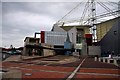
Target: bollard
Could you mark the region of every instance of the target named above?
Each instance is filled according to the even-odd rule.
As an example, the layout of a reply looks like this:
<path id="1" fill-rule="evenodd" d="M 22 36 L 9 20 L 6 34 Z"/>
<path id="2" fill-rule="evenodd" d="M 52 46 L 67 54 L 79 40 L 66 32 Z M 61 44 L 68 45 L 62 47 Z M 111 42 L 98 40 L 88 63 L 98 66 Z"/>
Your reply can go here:
<path id="1" fill-rule="evenodd" d="M 103 57 L 103 62 L 105 62 L 105 59 Z"/>
<path id="2" fill-rule="evenodd" d="M 99 61 L 101 61 L 101 58 L 99 58 Z"/>
<path id="3" fill-rule="evenodd" d="M 114 59 L 114 64 L 117 65 L 117 60 Z"/>
<path id="4" fill-rule="evenodd" d="M 5 53 L 4 55 L 3 53 L 3 59 L 7 58 L 6 57 Z"/>
<path id="5" fill-rule="evenodd" d="M 97 57 L 96 58 L 95 56 L 94 61 L 97 61 Z"/>
<path id="6" fill-rule="evenodd" d="M 110 63 L 110 60 L 108 58 L 107 63 Z"/>

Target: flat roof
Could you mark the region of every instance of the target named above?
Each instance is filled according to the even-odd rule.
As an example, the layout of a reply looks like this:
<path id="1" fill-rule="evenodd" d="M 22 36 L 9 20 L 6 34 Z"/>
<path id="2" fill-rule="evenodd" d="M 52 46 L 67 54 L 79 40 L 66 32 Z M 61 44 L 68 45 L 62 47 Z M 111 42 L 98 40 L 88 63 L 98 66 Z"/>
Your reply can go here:
<path id="1" fill-rule="evenodd" d="M 89 25 L 69 25 L 67 26 L 59 26 L 62 27 L 92 27 Z"/>
<path id="2" fill-rule="evenodd" d="M 107 22 L 112 21 L 110 20 L 120 19 L 120 15 L 119 17 L 113 18 L 102 22 L 95 24 L 97 25 Z"/>

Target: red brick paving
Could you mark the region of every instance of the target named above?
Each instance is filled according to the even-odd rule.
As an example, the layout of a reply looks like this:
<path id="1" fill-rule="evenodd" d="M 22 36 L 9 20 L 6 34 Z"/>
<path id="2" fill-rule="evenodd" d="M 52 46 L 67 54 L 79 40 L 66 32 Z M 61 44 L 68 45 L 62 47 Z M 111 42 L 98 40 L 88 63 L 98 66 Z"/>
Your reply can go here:
<path id="1" fill-rule="evenodd" d="M 7 68 L 12 67 L 18 67 L 26 65 L 24 64 L 17 63 L 7 62 L 3 62 L 2 65 L 4 67 L 9 67 Z"/>
<path id="2" fill-rule="evenodd" d="M 118 76 L 105 75 L 98 75 L 86 74 L 77 74 L 76 77 L 79 78 L 118 78 Z"/>
<path id="3" fill-rule="evenodd" d="M 52 79 L 54 78 L 55 80 L 58 79 L 56 80 L 60 79 L 61 80 L 63 78 L 67 78 L 67 75 L 68 77 L 70 73 L 68 72 L 73 72 L 73 71 L 77 65 L 79 65 L 81 63 L 81 59 L 80 61 L 67 64 L 63 65 L 51 66 L 53 65 L 49 66 L 37 65 L 31 62 L 31 59 L 30 61 L 26 61 L 24 62 L 23 60 L 23 63 L 11 62 L 3 62 L 2 65 L 4 68 L 15 67 L 20 67 L 20 71 L 21 69 L 23 73 L 22 72 L 23 76 L 22 76 L 24 80 L 26 80 L 26 78 L 36 78 L 38 80 L 37 78 L 46 78 L 46 80 L 49 78 L 53 78 Z M 116 71 L 118 70 L 112 70 L 114 69 L 118 69 L 118 67 L 112 64 L 109 64 L 98 62 L 93 61 L 93 59 L 88 58 L 83 64 L 82 66 L 76 75 L 74 76 L 75 80 L 77 79 L 77 80 L 81 79 L 79 80 L 96 80 L 94 79 L 99 80 L 99 79 L 104 80 L 104 79 L 107 80 L 118 80 L 118 77 L 116 76 L 100 75 L 86 74 L 89 73 L 95 73 L 99 74 L 97 73 L 104 74 L 118 74 L 119 76 L 119 72 L 120 70 Z M 23 75 L 26 73 L 32 73 L 32 76 L 27 76 Z M 34 64 L 32 65 L 28 65 L 27 63 Z M 61 72 L 67 72 L 65 73 L 59 73 Z M 41 70 L 46 70 L 44 71 L 39 71 Z M 31 69 L 32 70 L 27 70 L 27 69 Z M 50 71 L 54 71 L 52 72 L 48 72 Z M 55 71 L 59 71 L 58 72 L 54 72 Z M 96 68 L 98 69 L 93 69 Z M 85 74 L 80 74 L 83 73 Z M 100 68 L 102 69 L 99 69 Z"/>
<path id="4" fill-rule="evenodd" d="M 111 74 L 118 75 L 120 74 L 120 70 L 119 67 L 116 66 L 112 64 L 104 63 L 96 61 L 93 60 L 95 59 L 87 58 L 86 60 L 81 67 L 78 72 L 79 73 L 84 73 L 82 74 L 76 74 L 74 78 L 76 79 L 74 80 L 80 80 L 78 79 L 83 80 L 120 80 L 120 78 L 117 77 L 119 76 L 113 76 L 109 75 L 106 74 Z M 107 75 L 99 75 L 101 74 L 105 74 Z M 90 73 L 92 74 L 87 74 Z M 92 75 L 95 74 L 97 75 Z"/>
<path id="5" fill-rule="evenodd" d="M 67 67 L 55 66 L 46 66 L 36 65 L 33 65 L 29 66 L 21 67 L 23 68 L 32 69 L 37 70 L 49 70 L 56 71 L 67 72 L 71 72 L 76 68 L 72 67 Z"/>
<path id="6" fill-rule="evenodd" d="M 81 67 L 82 68 L 102 68 L 115 69 L 120 69 L 120 67 L 115 66 L 115 65 L 101 62 L 95 61 L 93 60 L 95 59 L 87 58 Z"/>
<path id="7" fill-rule="evenodd" d="M 117 70 L 113 69 L 94 69 L 90 68 L 92 69 L 86 68 L 82 68 L 78 71 L 84 73 L 97 73 L 110 74 L 120 74 L 120 70 L 116 69 Z"/>
<path id="8" fill-rule="evenodd" d="M 86 74 L 76 74 L 75 78 L 77 78 L 74 80 L 78 79 L 76 80 L 120 80 L 118 76 L 105 75 L 98 75 Z"/>
<path id="9" fill-rule="evenodd" d="M 64 64 L 57 64 L 59 63 L 55 64 L 51 64 L 48 66 L 58 66 L 71 67 L 76 67 L 82 62 L 82 58 L 80 61 L 73 62 Z"/>
<path id="10" fill-rule="evenodd" d="M 42 72 L 38 71 L 26 70 L 22 70 L 23 74 L 22 72 L 22 78 L 25 80 L 27 80 L 27 78 L 32 78 L 41 79 L 46 78 L 44 79 L 49 79 L 53 78 L 57 79 L 61 78 L 59 79 L 65 78 L 70 74 L 68 73 L 64 73 L 50 72 Z M 26 76 L 25 73 L 32 73 L 32 75 L 30 76 Z"/>

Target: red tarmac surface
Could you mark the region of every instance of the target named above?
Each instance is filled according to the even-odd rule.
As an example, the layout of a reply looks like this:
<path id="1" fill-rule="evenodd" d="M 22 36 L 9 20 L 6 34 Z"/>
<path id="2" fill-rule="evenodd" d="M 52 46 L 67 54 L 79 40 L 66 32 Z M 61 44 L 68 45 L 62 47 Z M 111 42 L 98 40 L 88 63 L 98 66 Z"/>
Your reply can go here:
<path id="1" fill-rule="evenodd" d="M 42 80 L 43 79 L 57 79 L 55 80 L 61 79 L 59 80 L 66 78 L 68 78 L 66 77 L 70 74 L 69 73 L 65 73 L 53 72 L 49 72 L 45 71 L 47 72 L 43 71 L 39 71 L 27 70 L 22 70 L 22 76 L 23 80 L 29 79 L 33 78 L 38 79 L 38 78 Z M 32 75 L 33 76 L 28 76 L 24 75 L 27 73 L 31 73 Z"/>
<path id="2" fill-rule="evenodd" d="M 76 74 L 75 76 L 75 80 L 120 80 L 118 76 L 105 75 L 99 75 L 87 74 Z"/>
<path id="3" fill-rule="evenodd" d="M 102 69 L 92 68 L 88 69 L 90 68 L 81 68 L 79 71 L 79 72 L 84 73 L 95 73 L 108 74 L 119 74 L 120 72 L 120 70 L 116 69 Z"/>
<path id="4" fill-rule="evenodd" d="M 43 80 L 44 79 L 49 80 L 47 79 L 56 80 L 63 80 L 67 79 L 67 78 L 75 69 L 81 62 L 83 59 L 80 60 L 75 62 L 74 62 L 66 64 L 52 64 L 47 66 L 44 64 L 48 64 L 46 63 L 38 65 L 37 63 L 29 62 L 33 60 L 28 61 L 30 60 L 18 62 L 3 62 L 2 64 L 2 68 L 5 69 L 7 68 L 10 69 L 12 68 L 13 69 L 21 70 L 22 74 L 22 76 L 23 80 L 26 80 L 26 78 L 33 79 L 31 78 L 35 78 L 32 80 L 38 80 L 39 77 L 39 80 Z M 73 80 L 100 80 L 98 79 L 103 80 L 120 80 L 120 67 L 118 67 L 112 64 L 109 64 L 100 62 L 96 62 L 92 59 L 91 58 L 87 58 L 78 71 L 75 75 L 74 77 L 73 75 Z M 26 73 L 32 75 L 25 75 Z"/>
<path id="5" fill-rule="evenodd" d="M 11 62 L 4 62 L 3 61 L 2 66 L 6 68 L 12 67 L 16 67 L 25 66 L 26 64 L 15 63 Z"/>
<path id="6" fill-rule="evenodd" d="M 74 68 L 69 67 L 71 68 L 67 67 L 55 66 L 57 67 L 53 66 L 43 66 L 33 65 L 31 66 L 26 66 L 22 68 L 24 68 L 37 70 L 46 70 L 51 71 L 49 70 L 54 71 L 67 72 L 71 72 L 76 68 Z"/>

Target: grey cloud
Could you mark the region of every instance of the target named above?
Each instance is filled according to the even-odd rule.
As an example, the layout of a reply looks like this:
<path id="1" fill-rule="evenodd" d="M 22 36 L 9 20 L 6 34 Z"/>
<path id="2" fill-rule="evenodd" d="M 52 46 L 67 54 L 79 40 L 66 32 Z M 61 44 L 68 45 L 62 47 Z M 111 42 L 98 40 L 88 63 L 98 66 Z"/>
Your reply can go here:
<path id="1" fill-rule="evenodd" d="M 42 30 L 51 30 L 53 24 L 59 20 L 60 19 L 73 8 L 80 2 L 65 2 L 67 3 L 61 2 L 29 2 L 2 2 L 2 20 L 2 30 L 3 46 L 5 45 L 9 46 L 10 44 L 14 44 L 16 46 L 23 46 L 23 41 L 26 36 L 33 36 L 34 32 L 38 32 Z M 80 6 L 79 8 L 74 11 L 64 19 L 74 19 L 72 18 L 80 19 L 81 13 L 82 15 L 83 6 Z"/>
<path id="2" fill-rule="evenodd" d="M 49 0 L 51 1 L 45 0 L 2 0 L 0 1 L 7 2 L 82 2 L 80 1 L 85 2 L 87 1 L 85 0 Z M 101 2 L 105 2 L 109 1 L 118 2 L 120 0 L 100 0 Z"/>
<path id="3" fill-rule="evenodd" d="M 3 13 L 6 12 L 4 13 L 9 12 L 14 12 L 18 11 L 29 12 L 33 13 L 44 14 L 44 15 L 47 14 L 48 16 L 48 14 L 52 16 L 54 17 L 52 18 L 60 17 L 61 18 L 63 16 L 74 7 L 77 3 L 73 2 L 75 3 L 70 3 L 68 2 L 64 3 L 60 2 L 62 3 L 54 2 L 31 2 L 33 3 L 29 2 L 7 2 L 3 3 Z M 59 13 L 59 17 L 58 15 Z"/>

